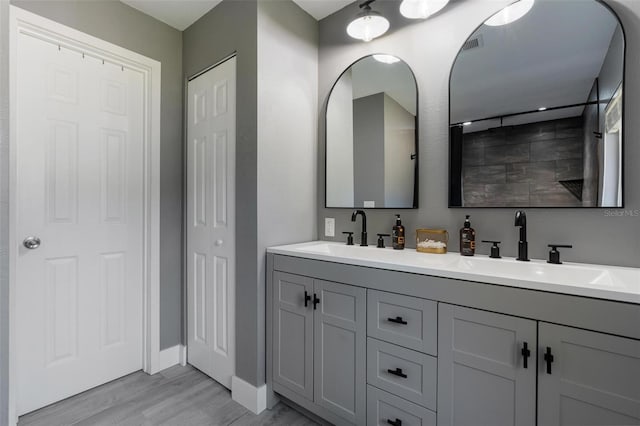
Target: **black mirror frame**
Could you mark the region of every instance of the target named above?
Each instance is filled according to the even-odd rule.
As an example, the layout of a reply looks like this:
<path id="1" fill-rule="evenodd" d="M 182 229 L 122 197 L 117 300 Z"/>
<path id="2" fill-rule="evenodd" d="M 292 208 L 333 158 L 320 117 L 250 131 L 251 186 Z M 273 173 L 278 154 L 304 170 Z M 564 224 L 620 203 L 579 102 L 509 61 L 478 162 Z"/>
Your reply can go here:
<path id="1" fill-rule="evenodd" d="M 396 57 L 405 64 L 411 73 L 415 85 L 416 95 L 415 135 L 415 152 L 416 158 L 414 176 L 413 207 L 382 207 L 366 208 L 373 210 L 398 210 L 419 209 L 419 183 L 420 179 L 419 170 L 419 89 L 417 80 L 414 72 L 407 62 L 397 56 L 386 53 L 372 53 L 361 57 L 352 62 L 349 66 L 342 71 L 331 87 L 323 106 L 324 118 L 324 208 L 345 209 L 351 210 L 355 208 L 364 208 L 361 206 L 343 207 L 329 206 L 327 204 L 327 116 L 328 103 L 335 87 L 345 73 L 354 66 L 358 62 L 366 58 L 376 55 L 390 55 Z"/>
<path id="2" fill-rule="evenodd" d="M 625 166 L 624 155 L 626 140 L 625 121 L 626 123 L 626 85 L 627 45 L 627 35 L 623 24 L 619 16 L 612 7 L 602 0 L 593 0 L 607 9 L 617 21 L 620 26 L 623 37 L 623 57 L 622 78 L 621 82 L 622 88 L 622 130 L 621 151 L 622 163 L 620 171 L 622 178 L 621 188 L 622 194 L 622 201 L 620 206 L 592 206 L 582 207 L 560 206 L 508 206 L 503 207 L 499 206 L 473 206 L 472 209 L 508 209 L 512 210 L 516 208 L 539 209 L 574 209 L 578 210 L 585 209 L 623 209 L 625 202 Z M 449 104 L 448 113 L 448 151 L 449 155 L 448 164 L 448 208 L 456 209 L 471 208 L 461 205 L 452 205 L 453 194 L 452 187 L 453 179 L 452 170 L 454 167 L 451 138 L 451 82 L 452 74 L 462 48 L 472 35 L 484 25 L 485 19 L 481 24 L 476 27 L 464 41 L 459 50 L 451 66 L 449 74 L 449 85 L 448 100 Z M 519 1 L 516 0 L 504 7 L 506 7 Z M 457 175 L 461 178 L 461 172 Z"/>

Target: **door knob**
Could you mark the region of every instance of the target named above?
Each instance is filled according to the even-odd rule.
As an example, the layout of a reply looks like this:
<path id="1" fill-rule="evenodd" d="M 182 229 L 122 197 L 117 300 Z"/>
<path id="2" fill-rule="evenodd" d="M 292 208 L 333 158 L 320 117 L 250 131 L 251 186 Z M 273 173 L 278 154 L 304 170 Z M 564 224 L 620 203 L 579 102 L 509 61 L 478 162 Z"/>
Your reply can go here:
<path id="1" fill-rule="evenodd" d="M 41 240 L 37 237 L 31 236 L 24 239 L 23 244 L 25 248 L 32 250 L 38 248 L 41 244 Z"/>
<path id="2" fill-rule="evenodd" d="M 223 245 L 223 240 L 219 239 L 217 240 L 216 240 L 214 244 L 215 244 L 215 246 L 219 247 Z"/>

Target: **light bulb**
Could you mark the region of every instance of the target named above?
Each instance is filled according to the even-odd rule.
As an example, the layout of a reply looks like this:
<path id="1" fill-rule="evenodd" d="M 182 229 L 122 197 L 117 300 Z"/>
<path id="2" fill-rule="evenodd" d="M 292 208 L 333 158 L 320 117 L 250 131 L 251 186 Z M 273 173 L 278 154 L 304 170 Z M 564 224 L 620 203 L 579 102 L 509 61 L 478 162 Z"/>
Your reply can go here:
<path id="1" fill-rule="evenodd" d="M 403 0 L 400 6 L 400 13 L 405 17 L 411 19 L 425 19 L 441 10 L 443 8 L 448 4 L 449 0 Z"/>
<path id="2" fill-rule="evenodd" d="M 391 64 L 396 63 L 400 61 L 400 59 L 394 56 L 386 54 L 373 54 L 373 59 L 379 62 L 387 64 Z"/>
<path id="3" fill-rule="evenodd" d="M 376 12 L 372 11 L 365 11 L 365 15 L 364 13 L 352 21 L 347 27 L 347 32 L 349 36 L 367 42 L 386 33 L 390 25 L 388 20 Z"/>

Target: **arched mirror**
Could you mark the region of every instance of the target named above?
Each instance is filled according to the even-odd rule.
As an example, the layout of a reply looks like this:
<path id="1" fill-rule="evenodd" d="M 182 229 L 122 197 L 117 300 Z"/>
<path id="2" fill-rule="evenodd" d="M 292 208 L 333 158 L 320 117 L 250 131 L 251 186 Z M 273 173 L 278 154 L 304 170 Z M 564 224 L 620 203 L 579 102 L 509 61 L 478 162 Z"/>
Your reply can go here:
<path id="1" fill-rule="evenodd" d="M 450 82 L 450 207 L 622 207 L 623 92 L 625 45 L 623 29 L 614 13 L 602 2 L 594 0 L 520 0 L 491 17 L 472 34 L 461 49 L 453 66 Z"/>
<path id="2" fill-rule="evenodd" d="M 326 207 L 351 208 L 418 208 L 417 186 L 418 161 L 417 156 L 417 87 L 413 73 L 406 63 L 392 55 L 371 55 L 360 59 L 343 72 L 334 85 L 328 99 L 326 113 Z"/>

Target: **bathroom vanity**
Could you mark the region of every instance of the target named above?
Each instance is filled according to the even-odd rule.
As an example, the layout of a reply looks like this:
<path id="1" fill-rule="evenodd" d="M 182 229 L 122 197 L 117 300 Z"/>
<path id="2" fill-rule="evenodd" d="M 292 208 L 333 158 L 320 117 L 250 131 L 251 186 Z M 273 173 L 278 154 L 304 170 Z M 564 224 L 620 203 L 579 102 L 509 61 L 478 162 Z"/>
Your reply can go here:
<path id="1" fill-rule="evenodd" d="M 382 425 L 406 426 L 411 425 L 623 425 L 640 424 L 640 269 L 576 264 L 549 265 L 544 261 L 519 262 L 513 259 L 492 259 L 482 256 L 467 258 L 454 253 L 440 255 L 364 247 L 319 241 L 271 248 L 267 252 L 267 384 L 270 405 L 282 396 L 333 424 Z"/>

